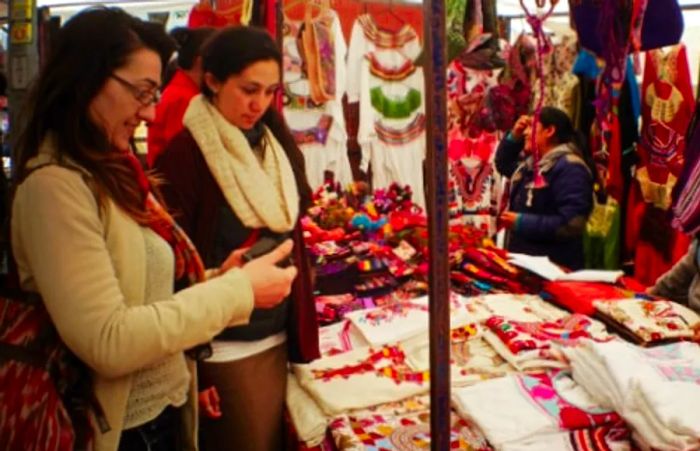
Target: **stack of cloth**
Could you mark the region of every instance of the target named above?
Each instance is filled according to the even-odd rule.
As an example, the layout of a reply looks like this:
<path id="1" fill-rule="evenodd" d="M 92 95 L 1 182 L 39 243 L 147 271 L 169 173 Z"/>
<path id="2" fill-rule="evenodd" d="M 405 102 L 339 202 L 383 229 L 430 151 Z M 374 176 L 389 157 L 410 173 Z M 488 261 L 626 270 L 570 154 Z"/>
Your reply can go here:
<path id="1" fill-rule="evenodd" d="M 585 338 L 594 339 L 598 341 L 607 341 L 612 339 L 603 324 L 584 315 L 574 314 L 552 321 L 519 321 L 500 316 L 492 316 L 485 322 L 486 330 L 483 337 L 503 358 L 520 371 L 528 371 L 543 370 L 549 368 L 568 368 L 568 363 L 561 349 L 564 346 L 570 346 Z"/>
<path id="2" fill-rule="evenodd" d="M 554 370 L 548 373 L 512 375 L 453 390 L 452 403 L 461 417 L 476 424 L 494 449 L 510 451 L 577 450 L 583 449 L 600 450 L 629 450 L 629 435 L 620 418 L 614 411 L 604 408 L 589 396 L 583 388 L 574 382 L 567 371 Z"/>
<path id="3" fill-rule="evenodd" d="M 565 349 L 565 353 L 570 360 L 574 379 L 586 389 L 602 406 L 616 410 L 634 430 L 634 437 L 642 449 L 671 450 L 700 450 L 700 359 L 700 346 L 687 342 L 676 343 L 647 349 L 618 340 L 602 343 L 585 340 L 579 346 Z"/>
<path id="4" fill-rule="evenodd" d="M 419 396 L 402 401 L 350 412 L 334 418 L 330 423 L 331 434 L 338 449 L 345 451 L 371 451 L 429 449 L 431 441 L 430 430 L 430 402 L 428 396 Z M 478 451 L 488 451 L 492 449 L 476 427 L 470 422 L 461 418 L 454 411 L 451 415 L 451 432 L 450 443 L 451 449 Z"/>
<path id="5" fill-rule="evenodd" d="M 700 316 L 692 310 L 682 305 L 666 300 L 636 299 L 628 299 L 604 301 L 595 301 L 594 305 L 597 311 L 596 316 L 608 325 L 617 333 L 632 342 L 643 346 L 647 346 L 684 340 L 693 340 L 695 335 L 693 325 L 700 323 Z"/>

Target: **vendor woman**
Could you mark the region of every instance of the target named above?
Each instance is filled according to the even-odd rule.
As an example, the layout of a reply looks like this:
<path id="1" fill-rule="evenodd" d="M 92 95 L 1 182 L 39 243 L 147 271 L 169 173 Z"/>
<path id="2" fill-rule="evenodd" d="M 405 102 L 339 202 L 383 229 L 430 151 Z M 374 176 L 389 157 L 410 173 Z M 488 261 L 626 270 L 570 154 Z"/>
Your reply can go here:
<path id="1" fill-rule="evenodd" d="M 500 224 L 508 230 L 507 249 L 512 252 L 549 257 L 554 262 L 571 269 L 582 269 L 584 261 L 582 237 L 587 219 L 591 211 L 593 200 L 594 166 L 584 153 L 583 146 L 579 145 L 578 135 L 567 115 L 557 108 L 545 107 L 541 112 L 532 140 L 532 116 L 521 116 L 512 129 L 500 143 L 496 155 L 496 169 L 504 176 L 511 179 L 510 208 L 500 216 Z M 535 163 L 533 144 L 539 151 L 537 166 L 543 182 L 536 184 Z"/>

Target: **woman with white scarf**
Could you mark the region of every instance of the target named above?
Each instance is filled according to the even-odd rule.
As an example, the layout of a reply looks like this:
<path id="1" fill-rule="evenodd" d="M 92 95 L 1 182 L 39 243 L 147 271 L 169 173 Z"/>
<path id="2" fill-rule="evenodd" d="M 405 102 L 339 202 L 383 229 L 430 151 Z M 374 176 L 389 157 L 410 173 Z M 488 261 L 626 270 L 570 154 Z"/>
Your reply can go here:
<path id="1" fill-rule="evenodd" d="M 282 450 L 283 413 L 288 361 L 307 362 L 318 357 L 318 329 L 316 325 L 309 270 L 298 220 L 310 203 L 311 191 L 306 180 L 303 157 L 281 115 L 271 106 L 280 86 L 281 54 L 275 42 L 265 30 L 251 27 L 230 27 L 217 32 L 202 50 L 203 78 L 202 94 L 192 99 L 183 119 L 185 130 L 175 137 L 156 161 L 155 168 L 165 177 L 164 196 L 177 221 L 190 234 L 205 263 L 218 262 L 234 249 L 246 249 L 263 238 L 278 241 L 291 235 L 296 243 L 292 261 L 300 272 L 288 299 L 272 310 L 254 310 L 249 325 L 226 329 L 213 343 L 213 356 L 199 365 L 200 388 L 216 387 L 220 398 L 220 410 L 202 421 L 200 443 L 204 450 Z"/>
<path id="2" fill-rule="evenodd" d="M 577 144 L 578 136 L 568 116 L 558 108 L 546 107 L 541 110 L 539 123 L 536 129 L 534 141 L 539 151 L 539 160 L 535 163 L 532 150 L 532 116 L 521 116 L 513 128 L 499 144 L 495 161 L 497 170 L 511 181 L 509 210 L 500 215 L 500 222 L 509 232 L 507 247 L 512 252 L 547 256 L 554 262 L 572 269 L 582 269 L 584 262 L 582 237 L 587 219 L 592 209 L 594 176 L 594 166 L 583 153 L 582 146 Z M 536 163 L 544 182 L 542 186 L 536 186 L 534 167 Z"/>

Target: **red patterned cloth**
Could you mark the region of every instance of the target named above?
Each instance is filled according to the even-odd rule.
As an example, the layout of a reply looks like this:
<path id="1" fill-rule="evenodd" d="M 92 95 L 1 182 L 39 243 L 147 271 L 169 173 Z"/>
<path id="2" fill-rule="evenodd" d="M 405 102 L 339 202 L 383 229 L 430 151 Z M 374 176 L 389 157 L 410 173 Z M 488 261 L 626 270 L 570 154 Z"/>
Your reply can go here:
<path id="1" fill-rule="evenodd" d="M 192 285 L 205 279 L 205 271 L 203 263 L 196 249 L 188 237 L 150 191 L 150 184 L 141 164 L 132 152 L 127 152 L 124 156 L 133 169 L 143 195 L 145 207 L 150 217 L 149 227 L 169 244 L 173 251 L 175 259 L 175 274 L 177 281 L 186 275 Z"/>
<path id="2" fill-rule="evenodd" d="M 543 284 L 543 291 L 551 297 L 551 301 L 573 312 L 588 315 L 592 315 L 597 311 L 592 303 L 596 300 L 608 300 L 634 297 L 634 291 L 610 284 L 595 282 L 548 281 Z"/>

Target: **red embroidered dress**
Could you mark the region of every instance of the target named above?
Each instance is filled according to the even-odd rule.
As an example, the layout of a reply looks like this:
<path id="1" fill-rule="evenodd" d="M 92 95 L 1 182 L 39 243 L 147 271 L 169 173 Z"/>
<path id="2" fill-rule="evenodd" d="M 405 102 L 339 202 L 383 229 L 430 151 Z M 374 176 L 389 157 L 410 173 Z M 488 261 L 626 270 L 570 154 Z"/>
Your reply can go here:
<path id="1" fill-rule="evenodd" d="M 638 150 L 640 162 L 635 175 L 636 182 L 631 189 L 628 207 L 626 242 L 629 251 L 635 252 L 635 277 L 647 285 L 653 284 L 656 278 L 668 270 L 687 250 L 689 243 L 688 237 L 672 228 L 669 211 L 671 204 L 671 193 L 683 166 L 685 143 L 684 136 L 693 113 L 694 101 L 685 46 L 681 44 L 666 50 L 652 50 L 647 53 L 642 90 L 642 132 Z"/>

